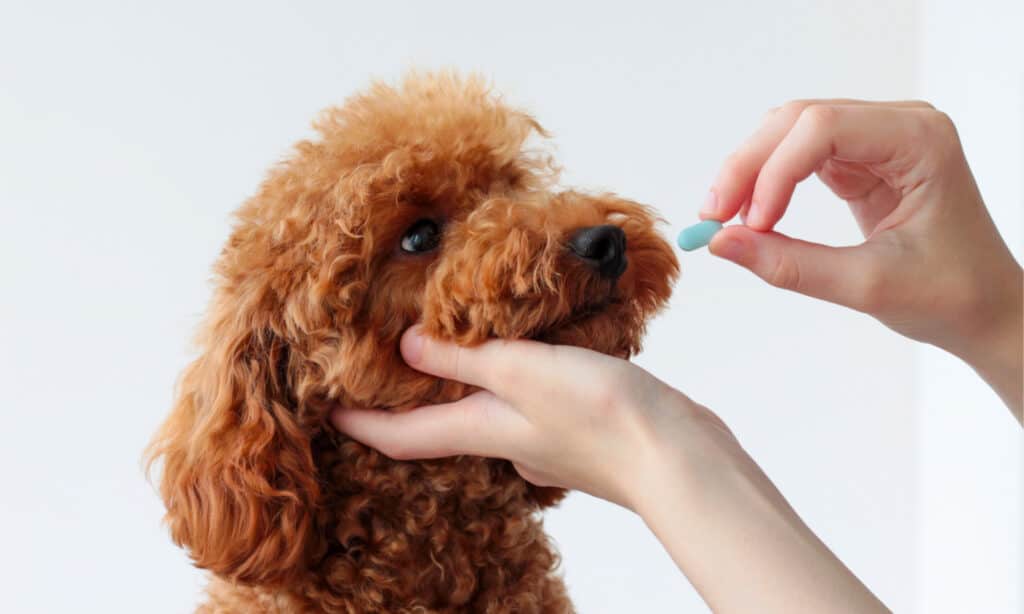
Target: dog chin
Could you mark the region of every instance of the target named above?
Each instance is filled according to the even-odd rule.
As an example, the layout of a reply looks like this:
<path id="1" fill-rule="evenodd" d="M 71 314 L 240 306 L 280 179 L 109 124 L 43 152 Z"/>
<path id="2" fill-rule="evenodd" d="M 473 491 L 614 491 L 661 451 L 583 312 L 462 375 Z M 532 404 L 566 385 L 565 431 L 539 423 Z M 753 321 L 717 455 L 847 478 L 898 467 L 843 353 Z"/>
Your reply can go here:
<path id="1" fill-rule="evenodd" d="M 583 314 L 564 323 L 557 324 L 529 337 L 535 340 L 556 345 L 571 345 L 626 359 L 638 352 L 643 330 L 636 330 L 636 318 L 630 316 L 627 310 L 621 308 L 621 304 L 616 303 L 605 306 L 599 310 L 587 310 Z"/>

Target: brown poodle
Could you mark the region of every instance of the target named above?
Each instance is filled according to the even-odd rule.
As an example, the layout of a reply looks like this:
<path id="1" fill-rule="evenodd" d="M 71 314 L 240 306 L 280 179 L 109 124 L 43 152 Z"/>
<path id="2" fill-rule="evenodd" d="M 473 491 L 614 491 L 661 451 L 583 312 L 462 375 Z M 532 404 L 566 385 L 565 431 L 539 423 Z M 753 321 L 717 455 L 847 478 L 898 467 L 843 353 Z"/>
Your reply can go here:
<path id="1" fill-rule="evenodd" d="M 397 350 L 401 332 L 420 320 L 429 334 L 471 345 L 492 337 L 527 338 L 586 347 L 625 358 L 638 351 L 647 320 L 667 301 L 678 266 L 670 246 L 657 234 L 651 210 L 615 196 L 552 191 L 556 173 L 548 156 L 523 146 L 531 135 L 547 136 L 532 117 L 507 106 L 479 80 L 444 75 L 411 75 L 398 88 L 378 84 L 318 118 L 318 140 L 300 142 L 291 157 L 273 169 L 255 196 L 239 209 L 235 228 L 216 265 L 216 289 L 200 338 L 201 355 L 184 372 L 175 406 L 150 447 L 150 461 L 162 465 L 161 488 L 173 541 L 187 548 L 196 565 L 212 572 L 209 599 L 199 612 L 477 613 L 560 613 L 574 611 L 557 571 L 558 555 L 543 532 L 539 510 L 560 500 L 564 491 L 527 484 L 507 461 L 473 457 L 397 462 L 340 434 L 326 423 L 335 405 L 403 410 L 422 404 L 453 401 L 473 392 L 469 386 L 428 376 L 406 367 Z"/>

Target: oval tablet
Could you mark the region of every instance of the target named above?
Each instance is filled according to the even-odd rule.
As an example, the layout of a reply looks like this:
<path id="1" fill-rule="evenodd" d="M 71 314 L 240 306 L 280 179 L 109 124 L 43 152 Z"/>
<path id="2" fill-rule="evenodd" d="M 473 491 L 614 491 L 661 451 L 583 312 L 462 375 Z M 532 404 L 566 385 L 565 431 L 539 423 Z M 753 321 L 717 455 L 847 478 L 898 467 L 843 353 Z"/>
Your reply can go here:
<path id="1" fill-rule="evenodd" d="M 706 220 L 683 229 L 678 236 L 678 246 L 685 251 L 692 251 L 698 249 L 707 245 L 715 234 L 723 227 L 721 222 L 714 220 Z"/>

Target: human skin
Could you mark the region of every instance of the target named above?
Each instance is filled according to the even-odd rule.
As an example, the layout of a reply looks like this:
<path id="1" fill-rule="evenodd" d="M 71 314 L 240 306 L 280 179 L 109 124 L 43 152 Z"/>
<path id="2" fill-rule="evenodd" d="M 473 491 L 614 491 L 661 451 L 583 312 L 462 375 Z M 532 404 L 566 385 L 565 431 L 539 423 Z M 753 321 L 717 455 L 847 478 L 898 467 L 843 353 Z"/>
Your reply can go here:
<path id="1" fill-rule="evenodd" d="M 713 185 L 701 214 L 704 219 L 729 220 L 739 212 L 746 224 L 729 227 L 716 235 L 709 246 L 712 253 L 742 265 L 773 285 L 836 303 L 867 313 L 902 335 L 943 348 L 971 365 L 1001 397 L 1019 423 L 1022 418 L 1022 272 L 995 227 L 967 163 L 955 127 L 949 117 L 923 102 L 875 103 L 844 101 L 796 101 L 769 112 L 756 132 L 727 159 Z M 796 184 L 813 173 L 846 202 L 866 239 L 860 246 L 835 248 L 793 239 L 772 231 L 785 212 Z"/>
<path id="2" fill-rule="evenodd" d="M 887 609 L 807 527 L 715 413 L 628 362 L 579 348 L 499 339 L 469 349 L 426 337 L 415 326 L 402 337 L 401 352 L 410 366 L 430 374 L 479 386 L 483 390 L 457 402 L 397 414 L 365 409 L 340 409 L 331 416 L 337 428 L 397 459 L 473 454 L 509 459 L 530 482 L 581 490 L 634 510 L 645 521 L 708 604 L 715 612 L 879 612 Z M 769 113 L 759 129 L 727 160 L 712 187 L 701 217 L 725 221 L 740 213 L 746 224 L 726 227 L 710 243 L 711 252 L 744 266 L 771 284 L 866 312 L 903 335 L 942 347 L 969 363 L 1000 395 L 1014 416 L 1021 420 L 1022 274 L 988 215 L 949 118 L 924 103 L 869 103 L 845 101 L 795 101 Z M 832 248 L 786 237 L 771 230 L 786 211 L 795 184 L 814 173 L 848 203 L 867 240 L 857 247 Z"/>

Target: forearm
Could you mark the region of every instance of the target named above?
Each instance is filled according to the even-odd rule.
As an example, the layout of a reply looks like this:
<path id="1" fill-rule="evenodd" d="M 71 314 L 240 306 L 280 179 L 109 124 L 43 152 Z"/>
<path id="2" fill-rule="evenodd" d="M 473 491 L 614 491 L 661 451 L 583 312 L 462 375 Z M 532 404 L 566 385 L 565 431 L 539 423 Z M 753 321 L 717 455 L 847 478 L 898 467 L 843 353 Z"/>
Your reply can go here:
<path id="1" fill-rule="evenodd" d="M 766 476 L 738 444 L 700 451 L 699 468 L 677 448 L 662 455 L 646 494 L 637 498 L 634 507 L 661 541 L 676 563 L 714 612 L 888 612 L 886 608 L 807 527 Z"/>

